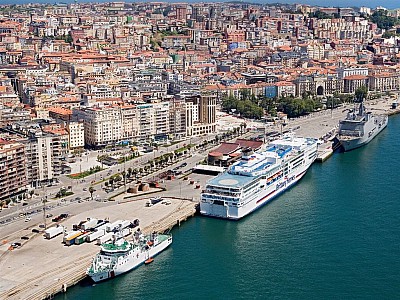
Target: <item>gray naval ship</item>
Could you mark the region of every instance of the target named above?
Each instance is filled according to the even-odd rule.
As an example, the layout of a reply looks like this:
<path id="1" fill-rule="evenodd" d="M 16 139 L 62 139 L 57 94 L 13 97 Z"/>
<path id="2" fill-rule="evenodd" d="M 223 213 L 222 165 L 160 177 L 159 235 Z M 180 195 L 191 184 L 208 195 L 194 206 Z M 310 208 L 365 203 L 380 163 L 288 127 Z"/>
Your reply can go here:
<path id="1" fill-rule="evenodd" d="M 388 115 L 375 115 L 370 112 L 366 112 L 366 110 L 363 102 L 359 103 L 358 111 L 355 109 L 349 111 L 346 118 L 340 121 L 339 126 L 338 139 L 345 151 L 349 151 L 360 147 L 368 143 L 376 136 L 387 126 L 388 122 Z"/>

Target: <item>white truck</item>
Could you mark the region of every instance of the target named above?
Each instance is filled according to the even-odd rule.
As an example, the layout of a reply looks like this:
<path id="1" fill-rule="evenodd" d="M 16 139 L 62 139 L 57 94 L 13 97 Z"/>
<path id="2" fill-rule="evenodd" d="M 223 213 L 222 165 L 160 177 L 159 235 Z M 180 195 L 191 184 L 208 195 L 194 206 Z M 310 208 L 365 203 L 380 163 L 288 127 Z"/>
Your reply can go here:
<path id="1" fill-rule="evenodd" d="M 106 230 L 107 232 L 111 232 L 115 229 L 118 228 L 119 224 L 123 222 L 121 220 L 117 220 L 119 221 L 114 221 L 116 222 L 112 223 L 107 224 Z"/>
<path id="2" fill-rule="evenodd" d="M 98 231 L 104 230 L 102 231 L 106 232 L 107 228 L 107 224 L 104 224 L 94 229 L 95 232 Z"/>
<path id="3" fill-rule="evenodd" d="M 98 244 L 96 245 L 100 245 L 112 239 L 113 235 L 113 234 L 114 233 L 110 232 L 98 238 L 96 243 Z"/>
<path id="4" fill-rule="evenodd" d="M 125 228 L 121 230 L 117 233 L 113 234 L 113 238 L 117 239 L 119 238 L 128 236 L 131 232 L 131 229 L 129 228 Z"/>
<path id="5" fill-rule="evenodd" d="M 98 221 L 97 219 L 93 218 L 88 218 L 86 222 L 81 225 L 81 229 L 86 230 L 84 231 L 89 230 L 93 228 L 97 225 Z"/>
<path id="6" fill-rule="evenodd" d="M 90 242 L 89 243 L 94 241 L 103 236 L 106 234 L 105 229 L 101 229 L 99 230 L 98 230 L 92 233 L 86 237 L 86 242 Z"/>
<path id="7" fill-rule="evenodd" d="M 120 229 L 123 229 L 129 227 L 131 225 L 131 221 L 125 220 L 121 222 L 121 226 Z"/>
<path id="8" fill-rule="evenodd" d="M 45 238 L 50 239 L 54 238 L 54 237 L 63 233 L 64 231 L 64 227 L 59 225 L 58 226 L 49 228 L 50 229 L 46 229 L 44 233 Z"/>

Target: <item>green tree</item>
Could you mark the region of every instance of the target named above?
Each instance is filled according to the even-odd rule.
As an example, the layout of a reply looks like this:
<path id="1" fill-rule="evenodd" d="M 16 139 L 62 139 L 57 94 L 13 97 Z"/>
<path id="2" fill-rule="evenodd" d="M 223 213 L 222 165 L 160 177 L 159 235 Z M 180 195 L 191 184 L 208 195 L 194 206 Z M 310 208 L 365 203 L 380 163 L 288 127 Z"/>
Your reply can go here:
<path id="1" fill-rule="evenodd" d="M 379 28 L 384 29 L 389 29 L 399 24 L 399 19 L 397 18 L 388 16 L 388 11 L 384 10 L 377 10 L 373 12 L 373 13 L 370 17 L 370 21 L 376 24 Z"/>
<path id="2" fill-rule="evenodd" d="M 358 87 L 355 91 L 355 98 L 356 102 L 360 102 L 367 98 L 368 92 L 368 87 L 363 85 L 363 86 Z"/>
<path id="3" fill-rule="evenodd" d="M 91 200 L 93 200 L 93 194 L 95 191 L 95 190 L 91 185 L 89 188 L 89 192 L 91 196 Z"/>

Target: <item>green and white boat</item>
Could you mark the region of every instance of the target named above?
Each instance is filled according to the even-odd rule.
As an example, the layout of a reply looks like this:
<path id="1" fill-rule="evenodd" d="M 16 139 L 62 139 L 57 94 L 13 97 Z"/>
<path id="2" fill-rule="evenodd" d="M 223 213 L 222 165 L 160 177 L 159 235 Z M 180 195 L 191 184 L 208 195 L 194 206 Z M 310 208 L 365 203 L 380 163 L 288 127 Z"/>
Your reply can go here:
<path id="1" fill-rule="evenodd" d="M 153 233 L 149 235 L 144 235 L 137 231 L 134 234 L 133 243 L 121 238 L 101 245 L 101 250 L 94 258 L 90 267 L 87 271 L 87 275 L 95 282 L 99 282 L 119 275 L 127 272 L 137 267 L 146 262 L 151 262 L 154 257 L 168 247 L 172 242 L 172 236 L 170 235 Z"/>

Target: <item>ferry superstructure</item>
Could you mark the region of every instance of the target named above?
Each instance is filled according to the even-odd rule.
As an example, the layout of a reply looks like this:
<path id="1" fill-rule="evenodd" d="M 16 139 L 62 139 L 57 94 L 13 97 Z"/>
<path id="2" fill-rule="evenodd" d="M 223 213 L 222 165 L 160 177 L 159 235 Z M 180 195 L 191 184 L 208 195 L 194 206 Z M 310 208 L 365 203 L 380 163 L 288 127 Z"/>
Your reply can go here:
<path id="1" fill-rule="evenodd" d="M 242 159 L 229 167 L 227 171 L 208 181 L 201 195 L 200 208 L 200 213 L 207 216 L 237 220 L 249 214 L 292 186 L 301 179 L 316 158 L 318 145 L 316 139 L 287 136 L 280 139 L 269 143 L 265 148 L 254 153 L 251 151 L 243 151 Z"/>
<path id="2" fill-rule="evenodd" d="M 355 112 L 355 109 L 348 112 L 346 118 L 340 121 L 339 126 L 338 139 L 343 147 L 344 151 L 349 151 L 360 147 L 368 143 L 375 137 L 387 126 L 388 122 L 388 115 L 375 115 L 370 112 L 366 112 L 363 102 L 361 102 L 357 112 Z"/>
<path id="3" fill-rule="evenodd" d="M 172 235 L 159 234 L 155 233 L 148 235 L 138 234 L 137 231 L 134 235 L 134 241 L 132 242 L 120 238 L 111 242 L 102 244 L 100 252 L 94 258 L 90 267 L 87 271 L 87 275 L 95 282 L 99 282 L 119 275 L 127 272 L 137 267 L 142 264 L 147 260 L 152 258 L 169 246 L 172 242 Z"/>

